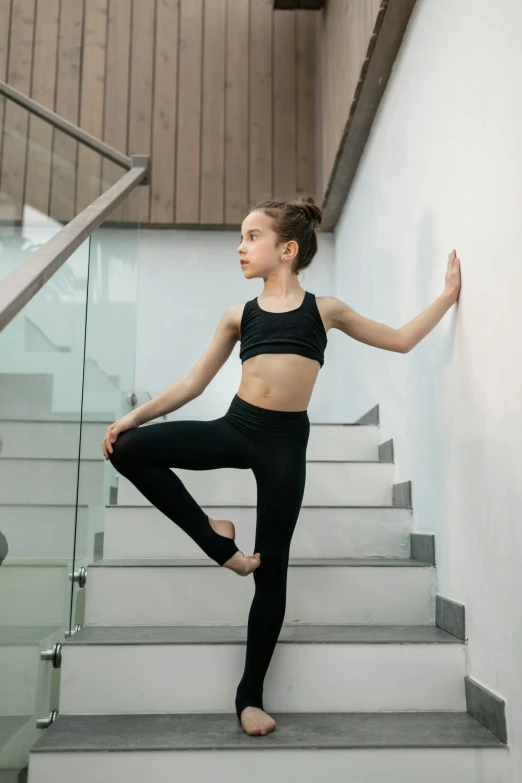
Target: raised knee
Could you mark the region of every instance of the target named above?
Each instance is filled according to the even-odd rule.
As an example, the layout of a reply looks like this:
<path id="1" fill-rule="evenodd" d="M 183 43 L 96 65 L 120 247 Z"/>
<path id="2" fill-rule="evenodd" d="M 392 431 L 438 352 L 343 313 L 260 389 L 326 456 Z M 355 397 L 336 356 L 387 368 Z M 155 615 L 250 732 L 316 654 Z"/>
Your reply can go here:
<path id="1" fill-rule="evenodd" d="M 127 463 L 132 459 L 132 437 L 128 438 L 131 434 L 131 430 L 127 430 L 119 434 L 115 442 L 111 444 L 113 449 L 112 453 L 109 453 L 109 459 L 114 467 L 118 468 L 122 466 L 122 464 Z"/>

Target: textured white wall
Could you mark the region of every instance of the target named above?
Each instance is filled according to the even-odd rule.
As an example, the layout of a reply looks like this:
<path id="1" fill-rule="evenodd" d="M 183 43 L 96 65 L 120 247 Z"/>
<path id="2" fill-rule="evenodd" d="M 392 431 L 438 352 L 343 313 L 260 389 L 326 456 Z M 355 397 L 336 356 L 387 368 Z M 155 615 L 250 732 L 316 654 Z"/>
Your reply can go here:
<path id="1" fill-rule="evenodd" d="M 143 230 L 140 237 L 136 388 L 155 395 L 188 373 L 212 341 L 219 320 L 229 306 L 246 302 L 263 292 L 263 280 L 245 280 L 240 267 L 238 254 L 239 232 L 186 230 Z M 224 415 L 240 384 L 241 377 L 240 346 L 238 342 L 229 358 L 202 395 L 169 415 L 168 419 L 193 418 L 211 419 Z M 335 393 L 335 364 L 336 335 L 329 341 L 325 355 L 325 364 L 320 371 L 313 397 L 308 409 L 311 420 L 336 421 L 332 403 Z M 334 294 L 333 260 L 333 238 L 331 234 L 319 235 L 319 250 L 311 267 L 299 276 L 301 285 L 318 296 Z"/>
<path id="2" fill-rule="evenodd" d="M 407 355 L 393 354 L 349 339 L 338 367 L 336 412 L 340 419 L 353 420 L 379 402 L 383 441 L 393 436 L 398 481 L 413 481 L 414 531 L 436 534 L 439 594 L 466 605 L 470 676 L 506 700 L 513 781 L 522 781 L 522 614 L 519 603 L 522 592 L 522 364 L 520 351 L 522 274 L 520 251 L 522 243 L 522 93 L 520 89 L 522 5 L 518 0 L 421 0 L 417 3 L 335 236 L 336 295 L 366 316 L 398 328 L 426 308 L 443 290 L 448 254 L 454 246 L 461 260 L 462 286 L 460 302 L 452 307 L 435 329 Z"/>

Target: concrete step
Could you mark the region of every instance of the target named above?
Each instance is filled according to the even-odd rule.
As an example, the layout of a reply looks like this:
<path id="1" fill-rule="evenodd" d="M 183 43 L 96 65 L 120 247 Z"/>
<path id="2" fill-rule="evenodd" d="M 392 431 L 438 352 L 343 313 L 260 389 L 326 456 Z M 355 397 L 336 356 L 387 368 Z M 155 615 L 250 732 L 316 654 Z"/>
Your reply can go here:
<path id="1" fill-rule="evenodd" d="M 411 509 L 391 506 L 385 507 L 315 507 L 303 506 L 293 535 L 290 553 L 292 557 L 355 557 L 378 556 L 410 558 Z M 201 550 L 187 534 L 154 506 L 130 506 L 118 505 L 105 507 L 104 557 L 109 558 L 196 558 L 201 555 Z M 242 552 L 250 551 L 255 541 L 256 506 L 217 507 L 208 506 L 203 509 L 212 519 L 228 519 L 233 521 L 236 529 L 236 544 Z"/>
<path id="2" fill-rule="evenodd" d="M 264 704 L 267 711 L 304 712 L 426 710 L 466 710 L 464 686 L 466 643 L 434 626 L 301 625 L 283 627 L 264 683 Z M 219 712 L 234 711 L 234 694 L 244 666 L 247 626 L 109 627 L 86 626 L 64 643 L 60 697 L 60 713 L 81 714 Z"/>
<path id="3" fill-rule="evenodd" d="M 465 712 L 323 713 L 273 713 L 277 728 L 267 736 L 249 736 L 242 729 L 235 714 L 84 715 L 60 715 L 31 750 L 29 768 L 29 783 L 92 783 L 113 783 L 118 780 L 134 783 L 150 780 L 159 783 L 240 780 L 247 776 L 250 783 L 316 783 L 320 780 L 336 783 L 356 782 L 373 783 L 440 783 L 444 780 L 477 783 L 478 778 L 488 782 L 507 780 L 508 761 L 507 746 Z"/>
<path id="4" fill-rule="evenodd" d="M 3 458 L 0 467 L 0 496 L 2 504 L 37 504 L 74 505 L 77 499 L 78 469 L 78 461 L 70 459 L 25 459 Z M 107 463 L 102 458 L 97 460 L 81 460 L 78 502 L 82 505 L 92 504 L 105 505 L 108 501 L 108 487 L 110 480 L 110 472 L 105 474 Z"/>
<path id="5" fill-rule="evenodd" d="M 36 718 L 34 714 L 0 714 L 0 780 L 12 781 L 18 783 L 18 779 L 14 776 L 16 770 L 20 770 L 27 766 L 29 758 L 29 752 L 34 745 L 41 737 L 41 731 L 36 728 Z"/>
<path id="6" fill-rule="evenodd" d="M 351 505 L 356 506 L 392 506 L 392 488 L 395 472 L 395 464 L 375 461 L 306 461 L 306 482 L 303 499 L 303 505 L 326 506 Z M 257 485 L 253 472 L 249 469 L 224 468 L 202 471 L 175 468 L 175 472 L 200 505 L 218 506 L 257 505 Z M 136 487 L 122 475 L 118 477 L 118 504 L 129 505 L 151 505 Z"/>
<path id="7" fill-rule="evenodd" d="M 81 435 L 81 459 L 103 459 L 101 443 L 105 435 L 107 424 L 103 422 L 57 421 L 4 420 L 0 421 L 0 436 L 4 442 L 0 455 L 0 459 L 11 458 L 34 458 L 78 459 L 80 435 Z"/>
<path id="8" fill-rule="evenodd" d="M 91 560 L 94 552 L 94 537 L 97 532 L 103 532 L 104 522 L 104 506 L 80 506 L 76 509 L 74 505 L 2 505 L 0 527 L 8 542 L 9 550 L 5 562 L 32 558 L 40 561 L 62 559 L 72 559 L 73 551 L 76 544 L 76 555 L 81 558 Z"/>
<path id="9" fill-rule="evenodd" d="M 380 436 L 379 426 L 352 424 L 324 424 L 311 422 L 309 439 L 307 447 L 307 460 L 332 460 L 367 461 L 374 460 L 378 461 L 379 457 L 378 451 Z"/>
<path id="10" fill-rule="evenodd" d="M 64 640 L 64 629 L 54 626 L 31 626 L 27 627 L 5 626 L 0 628 L 0 673 L 0 708 L 2 713 L 16 715 L 40 714 L 48 712 L 53 670 L 48 662 L 40 660 L 40 652 Z"/>
<path id="11" fill-rule="evenodd" d="M 72 558 L 40 561 L 36 559 L 5 561 L 0 568 L 0 595 L 5 596 L 9 595 L 9 600 L 0 601 L 0 626 L 51 626 L 68 627 L 71 597 L 71 583 L 68 576 L 72 571 Z M 87 565 L 85 561 L 75 560 L 75 571 Z M 79 591 L 75 589 L 74 593 L 73 618 L 74 616 L 74 607 Z"/>
<path id="12" fill-rule="evenodd" d="M 75 421 L 44 419 L 29 420 L 4 418 L 0 418 L 0 435 L 4 443 L 0 457 L 38 457 L 77 458 L 80 429 L 79 415 Z M 371 425 L 343 424 L 311 424 L 307 455 L 310 460 L 378 460 L 379 427 Z M 107 421 L 95 421 L 83 420 L 82 425 L 82 457 L 93 459 L 101 455 L 101 444 L 107 427 L 114 419 L 109 417 Z M 157 422 L 148 422 L 144 427 Z"/>
<path id="13" fill-rule="evenodd" d="M 206 557 L 195 560 L 181 559 L 102 559 L 89 567 L 86 598 L 85 623 L 96 625 L 188 625 L 210 624 L 243 625 L 248 614 L 255 590 L 254 576 L 242 577 Z M 417 561 L 398 558 L 290 558 L 287 588 L 286 621 L 292 623 L 348 623 L 408 625 L 433 624 L 435 607 L 435 566 Z"/>

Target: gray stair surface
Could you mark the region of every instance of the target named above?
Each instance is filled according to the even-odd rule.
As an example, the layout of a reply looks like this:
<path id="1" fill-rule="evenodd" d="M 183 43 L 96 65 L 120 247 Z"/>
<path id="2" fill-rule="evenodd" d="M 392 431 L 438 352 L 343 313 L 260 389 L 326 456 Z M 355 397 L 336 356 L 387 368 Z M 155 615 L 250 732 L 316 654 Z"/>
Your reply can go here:
<path id="1" fill-rule="evenodd" d="M 320 567 L 339 566 L 357 566 L 366 567 L 370 566 L 409 567 L 433 567 L 433 563 L 414 560 L 407 558 L 389 558 L 377 557 L 345 558 L 289 558 L 289 566 L 296 567 L 301 566 L 305 567 L 316 566 Z M 193 566 L 222 568 L 211 559 L 167 558 L 127 558 L 125 559 L 103 559 L 91 564 L 89 568 L 110 567 L 186 567 Z"/>
<path id="2" fill-rule="evenodd" d="M 65 641 L 64 646 L 76 645 L 131 644 L 214 644 L 246 643 L 247 633 L 247 626 L 206 625 L 202 626 L 91 626 L 87 625 Z M 409 644 L 424 643 L 463 644 L 462 640 L 433 625 L 412 626 L 308 624 L 297 625 L 283 624 L 278 641 L 288 643 L 332 643 L 377 644 L 402 643 Z"/>
<path id="3" fill-rule="evenodd" d="M 282 749 L 383 748 L 498 748 L 505 747 L 501 741 L 466 713 L 445 712 L 383 713 L 271 713 L 277 725 L 275 730 L 262 738 L 246 735 L 234 714 L 188 714 L 72 715 L 59 716 L 33 747 L 31 752 L 92 751 L 225 750 L 254 748 L 258 750 Z"/>

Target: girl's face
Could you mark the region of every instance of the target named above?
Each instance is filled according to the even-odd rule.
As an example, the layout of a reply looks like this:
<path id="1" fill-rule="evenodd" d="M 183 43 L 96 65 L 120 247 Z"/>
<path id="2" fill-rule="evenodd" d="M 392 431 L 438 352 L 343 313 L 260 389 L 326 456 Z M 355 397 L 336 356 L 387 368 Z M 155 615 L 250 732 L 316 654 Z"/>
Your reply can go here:
<path id="1" fill-rule="evenodd" d="M 281 255 L 286 250 L 285 259 L 291 263 L 295 255 L 291 256 L 292 244 L 297 248 L 297 242 L 283 243 L 278 243 L 278 237 L 272 227 L 272 219 L 261 210 L 255 210 L 248 214 L 242 224 L 241 233 L 241 241 L 237 251 L 240 257 L 241 267 L 244 277 L 249 279 L 258 277 L 267 278 L 270 273 L 282 267 Z"/>

